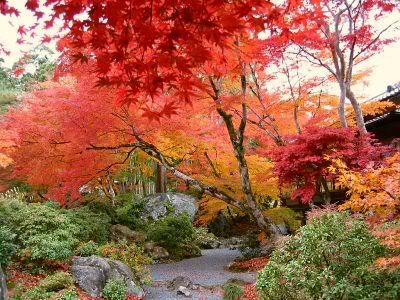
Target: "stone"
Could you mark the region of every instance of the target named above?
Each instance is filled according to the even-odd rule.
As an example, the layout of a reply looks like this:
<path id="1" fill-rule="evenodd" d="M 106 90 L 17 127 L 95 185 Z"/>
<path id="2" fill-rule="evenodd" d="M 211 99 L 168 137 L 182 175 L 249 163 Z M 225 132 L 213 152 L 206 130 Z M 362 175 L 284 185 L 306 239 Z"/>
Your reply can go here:
<path id="1" fill-rule="evenodd" d="M 144 202 L 143 217 L 155 220 L 157 220 L 167 215 L 171 207 L 172 212 L 177 215 L 184 213 L 187 213 L 191 219 L 193 221 L 196 214 L 198 210 L 198 206 L 197 199 L 192 196 L 180 193 L 166 192 L 168 193 L 160 193 L 149 196 L 143 199 Z"/>
<path id="2" fill-rule="evenodd" d="M 6 281 L 6 277 L 2 270 L 1 264 L 0 266 L 0 300 L 8 300 L 8 295 Z"/>
<path id="3" fill-rule="evenodd" d="M 179 286 L 177 292 L 178 295 L 184 295 L 186 297 L 190 297 L 191 295 L 191 294 L 188 288 L 187 288 L 183 286 Z"/>
<path id="4" fill-rule="evenodd" d="M 146 242 L 144 245 L 144 249 L 147 253 L 151 253 L 156 246 L 157 245 L 153 242 Z"/>
<path id="5" fill-rule="evenodd" d="M 176 277 L 171 281 L 170 281 L 168 285 L 168 289 L 172 290 L 176 290 L 180 287 L 190 288 L 193 284 L 189 277 L 179 276 L 177 277 Z"/>
<path id="6" fill-rule="evenodd" d="M 101 297 L 106 282 L 111 279 L 119 279 L 124 281 L 127 285 L 128 294 L 143 297 L 144 293 L 143 289 L 135 283 L 132 271 L 128 266 L 120 261 L 115 260 L 111 260 L 96 256 L 91 256 L 89 257 L 73 257 L 71 271 L 75 281 L 79 287 L 93 297 Z"/>
<path id="7" fill-rule="evenodd" d="M 168 258 L 170 254 L 169 253 L 166 249 L 160 246 L 154 246 L 154 247 L 150 253 L 154 259 L 159 259 Z"/>
<path id="8" fill-rule="evenodd" d="M 76 283 L 80 288 L 93 297 L 100 297 L 106 282 L 106 278 L 103 271 L 99 268 L 87 266 L 74 266 L 74 265 L 70 268 Z"/>
<path id="9" fill-rule="evenodd" d="M 114 241 L 125 240 L 130 243 L 137 242 L 143 242 L 147 239 L 147 235 L 143 232 L 139 231 L 134 231 L 132 230 L 128 227 L 123 225 L 117 224 L 116 225 L 112 225 L 110 229 L 111 235 L 111 239 Z"/>

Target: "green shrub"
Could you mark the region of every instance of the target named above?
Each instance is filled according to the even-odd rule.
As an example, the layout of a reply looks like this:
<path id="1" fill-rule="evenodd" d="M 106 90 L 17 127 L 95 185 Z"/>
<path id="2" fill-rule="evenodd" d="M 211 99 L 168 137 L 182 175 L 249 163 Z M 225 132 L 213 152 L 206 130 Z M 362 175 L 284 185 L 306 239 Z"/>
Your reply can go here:
<path id="1" fill-rule="evenodd" d="M 5 224 L 17 235 L 16 242 L 20 249 L 20 255 L 25 258 L 35 261 L 44 260 L 61 260 L 66 259 L 72 256 L 74 250 L 80 242 L 88 242 L 93 239 L 96 242 L 102 243 L 108 239 L 111 220 L 107 214 L 99 212 L 93 212 L 87 207 L 71 209 L 63 209 L 56 203 L 48 201 L 42 204 L 36 203 L 28 203 L 18 200 L 8 199 L 0 201 L 0 226 Z"/>
<path id="2" fill-rule="evenodd" d="M 103 290 L 103 297 L 108 300 L 125 300 L 127 291 L 127 287 L 124 281 L 120 280 L 114 280 L 110 279 L 112 280 L 108 280 Z"/>
<path id="3" fill-rule="evenodd" d="M 74 249 L 79 241 L 76 237 L 79 233 L 79 229 L 73 221 L 69 218 L 60 210 L 45 205 L 37 204 L 24 204 L 21 208 L 14 212 L 13 217 L 13 221 L 21 248 L 23 256 L 35 260 L 45 259 L 52 260 L 60 260 L 69 258 L 72 254 Z"/>
<path id="4" fill-rule="evenodd" d="M 37 287 L 47 292 L 56 292 L 61 290 L 67 288 L 71 287 L 74 283 L 74 281 L 70 273 L 64 272 L 57 272 L 53 274 L 48 276 L 39 282 L 38 286 Z"/>
<path id="5" fill-rule="evenodd" d="M 130 267 L 134 274 L 137 280 L 146 280 L 150 278 L 150 273 L 147 265 L 152 262 L 151 258 L 147 256 L 144 252 L 143 248 L 133 243 L 132 244 L 122 243 L 124 242 L 116 243 L 112 242 L 104 245 L 100 247 L 99 252 L 101 256 L 115 260 L 121 261 Z"/>
<path id="6" fill-rule="evenodd" d="M 9 263 L 12 257 L 16 252 L 17 250 L 17 245 L 15 244 L 15 240 L 16 236 L 11 230 L 11 229 L 6 226 L 2 225 L 0 225 L 0 265 L 4 267 Z"/>
<path id="7" fill-rule="evenodd" d="M 118 196 L 118 199 L 121 204 L 116 210 L 117 223 L 127 226 L 132 229 L 137 230 L 139 229 L 142 230 L 146 229 L 147 223 L 141 216 L 144 207 L 144 203 L 143 199 L 139 199 L 133 196 L 132 193 L 122 194 Z"/>
<path id="8" fill-rule="evenodd" d="M 277 208 L 273 208 L 265 210 L 264 213 L 266 216 L 270 217 L 275 224 L 286 224 L 289 228 L 291 232 L 294 232 L 298 230 L 301 224 L 301 222 L 297 219 L 297 215 L 296 214 L 292 209 L 285 207 L 275 207 Z"/>
<path id="9" fill-rule="evenodd" d="M 273 252 L 267 265 L 258 275 L 257 286 L 262 299 L 381 299 L 398 299 L 400 295 L 400 271 L 391 272 L 380 270 L 373 267 L 373 262 L 379 257 L 385 254 L 385 248 L 369 233 L 367 225 L 362 221 L 351 218 L 348 213 L 328 213 L 318 218 L 312 219 L 310 223 L 300 229 L 297 235 L 291 238 L 280 248 Z"/>
<path id="10" fill-rule="evenodd" d="M 93 241 L 88 241 L 90 242 L 84 242 L 79 245 L 75 252 L 77 255 L 81 256 L 86 257 L 98 254 L 99 250 L 99 245 Z"/>
<path id="11" fill-rule="evenodd" d="M 191 221 L 187 214 L 176 215 L 170 214 L 161 219 L 158 220 L 151 225 L 148 233 L 151 240 L 152 240 L 161 245 L 169 250 L 173 249 L 177 247 L 181 244 L 192 242 L 194 235 L 195 231 Z"/>
<path id="12" fill-rule="evenodd" d="M 227 283 L 223 286 L 224 292 L 223 300 L 238 300 L 242 299 L 243 292 L 244 292 L 242 287 L 234 283 Z"/>
<path id="13" fill-rule="evenodd" d="M 109 231 L 111 224 L 111 219 L 106 213 L 102 212 L 95 212 L 91 211 L 89 207 L 80 207 L 82 208 L 69 209 L 65 210 L 65 215 L 71 219 L 71 220 L 79 229 L 75 237 L 80 241 L 88 241 L 92 240 L 98 243 L 103 243 L 107 241 L 109 237 Z"/>

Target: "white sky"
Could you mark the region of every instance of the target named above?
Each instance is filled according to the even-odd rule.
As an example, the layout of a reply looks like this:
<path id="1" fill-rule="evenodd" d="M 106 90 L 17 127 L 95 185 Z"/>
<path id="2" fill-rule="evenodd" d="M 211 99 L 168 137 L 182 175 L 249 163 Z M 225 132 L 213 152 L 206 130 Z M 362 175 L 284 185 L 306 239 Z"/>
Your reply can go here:
<path id="1" fill-rule="evenodd" d="M 400 81 L 400 43 L 399 41 L 386 47 L 386 49 L 369 60 L 363 67 L 372 67 L 372 73 L 370 74 L 368 86 L 363 87 L 362 94 L 372 97 L 385 91 L 387 86 Z M 20 57 L 22 52 L 30 49 L 40 44 L 40 39 L 30 40 L 30 44 L 20 45 L 16 43 L 18 37 L 17 30 L 20 24 L 31 24 L 35 21 L 30 12 L 27 12 L 23 7 L 23 3 L 26 1 L 18 0 L 16 4 L 12 3 L 21 11 L 21 16 L 17 18 L 15 17 L 11 18 L 0 15 L 0 44 L 3 44 L 7 49 L 11 51 L 11 56 L 6 56 L 2 55 L 2 57 L 5 61 L 5 65 L 9 67 Z M 389 17 L 389 19 L 400 19 L 400 13 L 396 13 Z M 48 46 L 54 50 L 55 48 L 55 42 L 51 42 Z"/>

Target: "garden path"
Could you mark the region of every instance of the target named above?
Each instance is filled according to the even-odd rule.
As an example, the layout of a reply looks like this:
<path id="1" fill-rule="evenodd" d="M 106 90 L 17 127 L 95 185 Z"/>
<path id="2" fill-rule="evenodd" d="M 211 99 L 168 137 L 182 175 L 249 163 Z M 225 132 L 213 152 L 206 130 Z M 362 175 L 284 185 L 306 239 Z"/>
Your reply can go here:
<path id="1" fill-rule="evenodd" d="M 167 300 L 184 299 L 205 300 L 213 300 L 222 299 L 221 290 L 217 288 L 213 289 L 212 287 L 223 285 L 227 281 L 232 278 L 238 279 L 248 282 L 255 282 L 256 277 L 256 273 L 235 273 L 224 270 L 224 267 L 231 261 L 240 255 L 239 250 L 231 250 L 227 248 L 203 250 L 201 257 L 188 259 L 177 262 L 165 264 L 158 264 L 151 266 L 152 277 L 154 282 L 152 286 L 147 288 L 147 293 L 146 300 Z M 192 296 L 188 298 L 184 296 L 178 296 L 175 291 L 171 291 L 166 288 L 167 283 L 178 276 L 188 277 L 194 284 L 204 287 L 197 290 L 191 290 Z"/>

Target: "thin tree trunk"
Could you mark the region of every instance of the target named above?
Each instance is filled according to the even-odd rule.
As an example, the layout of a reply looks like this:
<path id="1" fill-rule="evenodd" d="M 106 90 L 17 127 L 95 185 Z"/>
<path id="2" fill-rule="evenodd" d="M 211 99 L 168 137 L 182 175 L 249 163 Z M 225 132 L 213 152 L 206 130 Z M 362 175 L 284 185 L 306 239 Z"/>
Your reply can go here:
<path id="1" fill-rule="evenodd" d="M 360 132 L 366 133 L 367 131 L 365 125 L 364 119 L 361 107 L 356 98 L 350 87 L 348 86 L 346 89 L 346 96 L 350 101 L 352 105 L 355 115 L 358 128 L 362 131 Z"/>
<path id="2" fill-rule="evenodd" d="M 347 126 L 347 122 L 345 113 L 345 109 L 346 91 L 345 85 L 343 82 L 339 82 L 340 92 L 340 96 L 338 110 L 338 114 L 341 126 L 341 127 L 346 128 Z"/>

